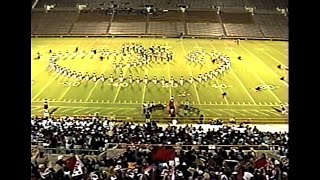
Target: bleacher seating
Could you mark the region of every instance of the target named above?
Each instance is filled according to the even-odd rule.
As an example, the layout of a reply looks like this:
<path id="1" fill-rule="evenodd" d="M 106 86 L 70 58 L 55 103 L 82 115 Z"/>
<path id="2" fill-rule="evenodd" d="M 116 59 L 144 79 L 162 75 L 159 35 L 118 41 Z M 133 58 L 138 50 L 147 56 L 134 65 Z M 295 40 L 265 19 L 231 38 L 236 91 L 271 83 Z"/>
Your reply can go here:
<path id="1" fill-rule="evenodd" d="M 275 6 L 273 2 L 273 0 L 247 0 L 249 7 L 256 7 L 258 9 L 262 9 L 275 10 L 276 7 Z"/>
<path id="2" fill-rule="evenodd" d="M 146 22 L 147 18 L 147 17 L 143 15 L 133 14 L 122 13 L 118 13 L 116 14 L 115 14 L 112 22 Z"/>
<path id="3" fill-rule="evenodd" d="M 165 12 L 159 15 L 151 15 L 149 16 L 150 20 L 150 22 L 182 22 L 183 20 L 183 15 L 181 11 L 167 11 L 169 12 Z"/>
<path id="4" fill-rule="evenodd" d="M 288 24 L 288 18 L 281 14 L 255 14 L 254 17 L 256 24 L 263 25 L 272 25 L 283 26 L 287 26 Z"/>
<path id="5" fill-rule="evenodd" d="M 263 35 L 258 25 L 252 24 L 241 24 L 225 23 L 224 26 L 226 30 L 227 36 L 232 36 L 249 37 L 263 37 Z"/>
<path id="6" fill-rule="evenodd" d="M 41 21 L 44 15 L 44 12 L 40 12 L 34 11 L 36 12 L 32 12 L 31 19 L 32 19 L 31 24 L 31 34 L 33 34 L 33 33 Z"/>
<path id="7" fill-rule="evenodd" d="M 220 23 L 219 18 L 216 12 L 214 11 L 186 11 L 186 22 L 203 23 L 207 22 L 208 23 Z"/>
<path id="8" fill-rule="evenodd" d="M 264 25 L 260 25 L 260 27 L 265 36 L 265 37 L 272 38 L 282 38 L 286 39 L 290 38 L 288 36 L 288 26 L 274 26 Z"/>
<path id="9" fill-rule="evenodd" d="M 39 20 L 39 25 L 38 23 L 36 30 L 35 28 L 34 34 L 68 34 L 73 24 L 77 19 L 80 13 L 76 12 L 66 12 L 56 11 L 58 12 L 52 11 L 54 12 L 49 12 L 44 14 L 41 20 Z"/>
<path id="10" fill-rule="evenodd" d="M 89 34 L 96 35 L 101 35 L 106 34 L 107 29 L 109 25 L 109 22 L 75 22 L 70 32 L 71 35 L 80 35 L 78 34 L 87 35 L 91 35 Z"/>
<path id="11" fill-rule="evenodd" d="M 282 8 L 288 8 L 288 0 L 273 0 L 275 7 Z"/>
<path id="12" fill-rule="evenodd" d="M 202 35 L 211 36 L 224 36 L 224 34 L 222 26 L 220 23 L 187 23 L 188 35 L 197 35 L 204 36 Z"/>
<path id="13" fill-rule="evenodd" d="M 184 24 L 181 22 L 150 22 L 149 25 L 149 29 L 148 34 L 156 34 L 173 35 L 177 35 L 181 33 L 184 33 Z"/>
<path id="14" fill-rule="evenodd" d="M 220 13 L 221 17 L 223 23 L 227 23 L 244 24 L 253 24 L 254 22 L 253 18 L 252 17 L 251 13 L 232 13 L 222 12 Z"/>
<path id="15" fill-rule="evenodd" d="M 83 11 L 85 12 L 81 12 L 77 20 L 77 22 L 109 22 L 111 18 L 111 15 L 106 15 L 104 11 L 95 11 L 91 12 Z"/>
<path id="16" fill-rule="evenodd" d="M 145 34 L 146 26 L 146 22 L 112 22 L 109 30 L 109 34 Z"/>

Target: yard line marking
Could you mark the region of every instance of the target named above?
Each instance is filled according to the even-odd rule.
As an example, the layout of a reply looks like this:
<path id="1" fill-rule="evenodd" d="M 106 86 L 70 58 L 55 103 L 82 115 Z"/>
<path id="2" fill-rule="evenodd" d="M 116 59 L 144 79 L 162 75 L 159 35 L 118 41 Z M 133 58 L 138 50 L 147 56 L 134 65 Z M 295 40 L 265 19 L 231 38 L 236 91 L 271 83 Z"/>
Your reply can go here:
<path id="1" fill-rule="evenodd" d="M 260 103 L 259 101 L 259 105 L 262 105 L 261 101 Z"/>
<path id="2" fill-rule="evenodd" d="M 73 86 L 69 86 L 60 97 L 59 100 L 61 100 L 69 91 L 72 87 Z M 85 49 L 91 46 L 98 41 L 97 39 L 91 43 L 90 44 L 90 45 L 85 46 Z M 74 62 L 70 64 L 73 65 L 77 63 L 79 63 L 79 61 L 72 61 Z M 87 97 L 89 97 L 92 95 L 93 90 L 94 90 L 96 86 L 94 86 L 94 87 L 90 93 L 92 94 L 89 94 L 90 96 Z M 88 66 L 86 66 L 86 70 L 88 70 Z M 84 63 L 84 61 L 80 61 L 83 63 Z M 75 81 L 78 82 L 78 80 Z M 86 101 L 88 100 L 87 98 Z M 80 81 L 81 83 L 81 80 Z"/>
<path id="3" fill-rule="evenodd" d="M 280 113 L 273 112 L 273 110 L 261 110 L 259 111 L 264 111 L 278 116 L 282 116 L 281 115 Z"/>
<path id="4" fill-rule="evenodd" d="M 278 63 L 282 65 L 280 66 L 285 66 L 283 67 L 288 68 L 286 65 L 279 61 L 271 55 L 268 53 L 264 51 L 262 52 Z"/>
<path id="5" fill-rule="evenodd" d="M 220 111 L 230 115 L 231 116 L 236 116 L 233 114 L 228 112 L 221 109 L 217 109 Z"/>
<path id="6" fill-rule="evenodd" d="M 197 88 L 194 82 L 191 84 L 193 84 L 195 91 L 198 103 L 201 104 L 200 101 L 199 95 L 197 89 Z M 186 56 L 187 55 L 183 44 L 181 40 L 180 43 L 180 44 L 182 48 L 184 56 Z M 194 77 L 192 72 L 190 68 L 190 66 L 188 66 L 189 72 L 190 73 L 192 77 Z"/>
<path id="7" fill-rule="evenodd" d="M 249 113 L 255 116 L 259 116 L 257 114 L 250 112 L 247 110 L 241 110 L 244 112 Z"/>
<path id="8" fill-rule="evenodd" d="M 278 77 L 280 76 L 272 69 L 266 64 L 258 57 L 249 50 L 243 46 L 241 45 L 239 46 L 248 52 L 253 56 L 255 57 L 263 64 L 269 69 L 269 71 L 276 75 Z M 289 86 L 287 82 L 283 81 L 282 82 L 287 86 Z"/>
<path id="9" fill-rule="evenodd" d="M 272 105 L 273 105 L 271 101 L 269 104 Z"/>
<path id="10" fill-rule="evenodd" d="M 263 114 L 267 116 L 271 116 L 270 115 L 262 112 L 258 110 L 253 110 L 253 111 Z"/>
<path id="11" fill-rule="evenodd" d="M 240 102 L 237 102 L 238 105 L 240 105 Z"/>
<path id="12" fill-rule="evenodd" d="M 53 83 L 60 75 L 58 72 L 57 75 L 56 73 L 52 79 L 50 79 L 52 80 L 47 83 L 46 84 L 34 97 L 34 99 L 33 97 L 31 101 L 34 101 L 42 92 L 43 94 L 43 91 Z"/>
<path id="13" fill-rule="evenodd" d="M 75 113 L 76 113 L 82 110 L 86 109 L 86 107 L 81 107 L 77 110 L 72 112 Z"/>
<path id="14" fill-rule="evenodd" d="M 246 116 L 246 114 L 241 113 L 235 110 L 230 109 L 230 111 L 237 113 L 243 116 Z"/>
<path id="15" fill-rule="evenodd" d="M 141 103 L 143 103 L 144 102 L 146 90 L 147 84 L 144 84 L 144 87 L 142 95 Z M 148 68 L 146 68 L 146 74 L 148 77 Z M 171 90 L 170 92 L 170 98 L 171 96 Z M 149 82 L 149 77 L 148 80 Z"/>
<path id="16" fill-rule="evenodd" d="M 97 111 L 95 110 L 100 109 L 100 107 L 96 107 L 92 109 L 85 112 L 85 114 L 86 114 L 92 111 Z"/>
<path id="17" fill-rule="evenodd" d="M 268 105 L 267 102 L 264 102 L 265 105 Z"/>
<path id="18" fill-rule="evenodd" d="M 251 105 L 250 101 L 249 103 L 248 101 L 248 105 Z M 256 105 L 256 104 L 255 103 L 255 105 Z"/>
<path id="19" fill-rule="evenodd" d="M 111 100 L 107 100 L 107 103 L 111 102 L 109 101 Z"/>
<path id="20" fill-rule="evenodd" d="M 234 105 L 234 102 L 231 102 L 232 105 Z"/>
<path id="21" fill-rule="evenodd" d="M 126 100 L 124 100 L 125 105 L 126 104 Z"/>
<path id="22" fill-rule="evenodd" d="M 263 44 L 275 50 L 274 52 L 276 52 L 281 55 L 285 57 L 289 57 L 288 56 L 287 54 L 283 54 L 282 52 L 278 51 L 278 49 L 273 47 L 274 46 L 269 45 L 266 43 L 261 42 L 263 43 Z"/>
<path id="23" fill-rule="evenodd" d="M 204 109 L 210 111 L 218 115 L 218 116 L 222 116 L 222 114 L 218 113 L 215 111 L 211 109 Z"/>
<path id="24" fill-rule="evenodd" d="M 34 111 L 40 108 L 42 108 L 42 106 L 38 107 L 32 107 L 35 108 L 30 111 Z"/>
<path id="25" fill-rule="evenodd" d="M 168 79 L 170 79 L 171 75 L 171 70 L 170 61 L 168 61 L 168 72 L 169 76 Z M 170 85 L 169 87 L 169 92 L 170 98 L 172 95 L 172 90 Z M 166 41 L 166 47 L 168 43 Z"/>
<path id="26" fill-rule="evenodd" d="M 206 101 L 204 101 L 204 104 L 206 104 Z"/>
<path id="27" fill-rule="evenodd" d="M 256 103 L 254 99 L 249 92 L 245 86 L 239 78 L 232 68 L 232 65 L 229 69 L 230 71 L 240 84 L 241 86 L 245 91 L 253 103 L 256 105 Z M 217 50 L 215 47 L 212 43 L 213 42 L 210 42 L 211 48 L 212 46 L 215 50 L 216 52 Z"/>
<path id="28" fill-rule="evenodd" d="M 256 73 L 256 72 L 252 70 L 251 66 L 246 66 L 249 67 L 250 71 L 262 84 L 266 84 Z M 268 91 L 272 94 L 270 95 L 274 96 L 275 99 L 280 103 L 281 103 L 281 100 L 276 96 L 272 90 L 268 89 Z M 238 55 L 235 51 L 231 50 L 234 54 L 238 56 Z M 249 51 L 249 52 L 255 56 L 256 57 L 253 53 Z M 225 42 L 224 44 L 227 46 L 228 46 Z"/>
<path id="29" fill-rule="evenodd" d="M 124 108 L 116 108 L 116 110 L 111 112 L 108 113 L 111 114 L 112 114 L 123 109 Z"/>
<path id="30" fill-rule="evenodd" d="M 128 110 L 123 110 L 125 111 L 120 114 L 124 114 L 134 110 L 136 110 L 136 108 L 128 108 Z"/>
<path id="31" fill-rule="evenodd" d="M 66 110 L 61 110 L 63 111 L 60 110 L 59 112 L 63 113 L 71 110 L 75 108 L 73 107 L 69 107 L 71 108 L 66 108 Z"/>

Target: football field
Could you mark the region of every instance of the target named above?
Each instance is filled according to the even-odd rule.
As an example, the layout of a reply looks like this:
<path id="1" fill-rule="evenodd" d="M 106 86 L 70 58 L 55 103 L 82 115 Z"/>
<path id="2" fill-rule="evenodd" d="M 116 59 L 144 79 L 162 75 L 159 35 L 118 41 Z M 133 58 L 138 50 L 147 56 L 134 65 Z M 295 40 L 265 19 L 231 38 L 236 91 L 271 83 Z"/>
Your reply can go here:
<path id="1" fill-rule="evenodd" d="M 203 115 L 208 118 L 222 118 L 227 119 L 233 117 L 240 119 L 265 120 L 277 122 L 286 122 L 289 116 L 278 111 L 281 104 L 288 105 L 288 70 L 284 69 L 288 67 L 288 42 L 280 41 L 257 41 L 253 40 L 241 41 L 240 46 L 231 40 L 183 39 L 151 38 L 32 38 L 32 52 L 31 63 L 32 67 L 31 82 L 32 93 L 31 98 L 31 110 L 33 115 L 43 115 L 43 100 L 48 98 L 50 110 L 53 116 L 85 115 L 97 113 L 102 116 L 109 116 L 113 115 L 121 117 L 141 118 L 141 107 L 143 102 L 151 102 L 167 104 L 172 95 L 178 104 L 182 104 L 188 99 L 192 107 L 198 108 Z M 147 49 L 151 46 L 162 45 L 173 52 L 173 60 L 169 62 L 165 61 L 152 62 L 145 65 L 130 68 L 125 65 L 126 59 L 122 60 L 125 64 L 122 70 L 118 68 L 114 69 L 114 62 L 119 63 L 122 59 L 111 56 L 109 60 L 105 59 L 101 61 L 98 54 L 91 56 L 90 49 L 108 49 L 112 52 L 115 50 L 119 51 L 123 43 L 138 43 Z M 198 49 L 202 49 L 208 54 L 212 51 L 221 53 L 231 58 L 231 67 L 221 75 L 208 81 L 188 83 L 187 79 L 191 76 L 195 78 L 217 68 L 207 55 L 203 64 L 188 62 L 186 58 L 189 53 Z M 115 80 L 112 84 L 108 79 L 104 81 L 80 80 L 60 74 L 49 68 L 49 49 L 57 53 L 61 50 L 62 54 L 56 63 L 61 66 L 77 72 L 103 74 L 107 77 L 113 72 Z M 127 79 L 130 73 L 134 79 L 138 74 L 142 79 L 146 74 L 150 81 L 146 84 L 142 82 L 129 84 Z M 172 85 L 167 82 L 164 86 L 160 83 L 154 84 L 151 80 L 155 75 L 159 80 L 164 75 L 167 81 L 172 75 L 176 82 Z M 166 117 L 167 113 L 159 110 L 153 113 L 153 117 Z M 120 83 L 118 78 L 121 71 L 126 81 Z M 182 75 L 186 82 L 180 86 L 179 79 Z M 227 92 L 227 97 L 223 99 L 222 92 Z M 41 54 L 41 58 L 36 60 L 37 52 Z M 254 90 L 257 86 L 261 86 L 261 91 Z M 194 117 L 198 115 L 191 113 L 187 116 Z M 80 48 L 78 52 L 74 53 L 76 47 Z M 240 55 L 243 60 L 237 60 Z M 276 66 L 281 65 L 281 70 Z M 284 80 L 279 79 L 284 76 Z"/>

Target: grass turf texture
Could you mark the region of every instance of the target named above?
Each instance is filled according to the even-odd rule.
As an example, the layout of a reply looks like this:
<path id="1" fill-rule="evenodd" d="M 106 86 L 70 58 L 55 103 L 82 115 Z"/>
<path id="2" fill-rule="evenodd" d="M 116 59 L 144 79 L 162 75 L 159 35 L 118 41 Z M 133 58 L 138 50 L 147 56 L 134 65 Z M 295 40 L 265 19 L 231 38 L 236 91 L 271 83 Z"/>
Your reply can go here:
<path id="1" fill-rule="evenodd" d="M 279 108 L 280 103 L 287 104 L 288 100 L 288 83 L 280 80 L 283 75 L 288 79 L 287 71 L 276 68 L 280 64 L 284 67 L 288 67 L 288 42 L 242 40 L 239 46 L 233 40 L 182 39 L 132 38 L 32 38 L 32 53 L 31 62 L 32 66 L 31 85 L 32 91 L 31 110 L 33 115 L 42 115 L 43 99 L 49 99 L 50 110 L 55 109 L 53 115 L 59 116 L 66 115 L 85 115 L 97 113 L 104 116 L 115 115 L 141 118 L 141 103 L 146 102 L 166 103 L 171 95 L 175 96 L 177 103 L 181 103 L 188 99 L 194 107 L 199 108 L 206 117 L 237 118 L 250 118 L 254 120 L 273 122 L 286 122 L 288 117 L 278 112 L 273 108 Z M 124 42 L 133 42 L 140 43 L 145 47 L 158 44 L 169 46 L 173 52 L 173 61 L 169 63 L 154 64 L 140 68 L 124 68 L 123 73 L 125 78 L 131 73 L 135 79 L 138 74 L 142 80 L 146 73 L 151 80 L 155 74 L 159 79 L 165 74 L 167 81 L 172 74 L 177 81 L 182 74 L 186 81 L 190 75 L 197 76 L 215 68 L 209 60 L 202 66 L 188 63 L 185 58 L 188 53 L 196 48 L 202 47 L 209 53 L 213 50 L 228 55 L 231 59 L 231 68 L 216 79 L 206 82 L 190 84 L 186 82 L 183 86 L 162 88 L 159 82 L 157 86 L 152 83 L 146 85 L 142 83 L 129 85 L 125 87 L 115 86 L 108 82 L 81 81 L 79 86 L 64 86 L 65 81 L 71 84 L 78 81 L 72 78 L 68 78 L 48 69 L 49 56 L 48 52 L 50 48 L 54 52 L 62 51 L 64 53 L 67 49 L 72 53 L 77 45 L 81 53 L 84 48 L 87 52 L 94 48 L 108 48 L 112 53 L 114 49 L 119 49 Z M 72 59 L 72 56 L 58 60 L 57 64 L 77 71 L 95 73 L 99 76 L 102 72 L 107 77 L 113 72 L 117 78 L 120 71 L 113 69 L 113 56 L 109 60 L 99 61 L 99 55 L 94 55 L 93 60 L 89 54 L 82 59 L 82 55 Z M 273 85 L 277 89 L 266 89 L 256 93 L 255 88 L 260 85 Z M 167 117 L 165 113 L 158 111 L 153 114 L 154 117 Z M 178 97 L 184 90 L 191 95 L 185 97 Z M 34 60 L 38 51 L 43 56 L 38 60 Z M 229 96 L 225 100 L 221 95 L 225 91 Z M 237 56 L 241 56 L 243 60 L 238 60 Z"/>

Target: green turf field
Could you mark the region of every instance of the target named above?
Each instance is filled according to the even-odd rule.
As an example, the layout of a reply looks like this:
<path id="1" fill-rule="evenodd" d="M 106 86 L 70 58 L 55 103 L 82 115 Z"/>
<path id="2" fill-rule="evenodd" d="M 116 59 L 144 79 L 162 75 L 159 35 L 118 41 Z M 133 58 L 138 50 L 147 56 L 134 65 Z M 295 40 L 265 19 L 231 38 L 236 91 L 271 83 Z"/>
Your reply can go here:
<path id="1" fill-rule="evenodd" d="M 277 66 L 288 67 L 288 43 L 275 41 L 255 41 L 251 40 L 243 41 L 238 45 L 231 40 L 179 39 L 141 38 L 32 38 L 32 56 L 31 60 L 32 68 L 31 80 L 32 92 L 31 100 L 32 104 L 31 110 L 33 115 L 42 115 L 42 103 L 45 98 L 49 99 L 50 110 L 56 109 L 52 115 L 84 115 L 96 113 L 100 115 L 109 115 L 141 117 L 141 103 L 146 102 L 167 103 L 170 96 L 174 96 L 178 104 L 188 99 L 194 107 L 198 107 L 206 117 L 239 118 L 266 119 L 288 119 L 287 115 L 283 115 L 272 108 L 279 108 L 280 103 L 288 104 L 288 76 L 287 71 L 278 69 Z M 49 58 L 49 48 L 54 52 L 62 51 L 64 53 L 67 49 L 72 53 L 77 45 L 80 53 L 85 49 L 87 53 L 92 48 L 108 48 L 112 51 L 119 48 L 124 42 L 132 42 L 141 43 L 145 48 L 154 45 L 165 45 L 173 51 L 174 60 L 170 63 L 162 63 L 136 68 L 123 68 L 124 78 L 131 74 L 135 77 L 138 75 L 142 78 L 147 74 L 151 80 L 155 74 L 159 79 L 164 74 L 168 80 L 172 74 L 177 81 L 182 74 L 186 79 L 192 74 L 195 78 L 200 73 L 205 73 L 216 67 L 208 60 L 203 66 L 192 64 L 188 64 L 185 58 L 188 53 L 197 48 L 204 48 L 208 53 L 212 50 L 228 55 L 231 59 L 231 68 L 217 78 L 207 82 L 179 85 L 173 87 L 169 86 L 163 87 L 159 84 L 155 85 L 150 82 L 147 86 L 143 83 L 129 85 L 125 84 L 120 85 L 117 80 L 113 83 L 106 82 L 80 81 L 60 75 L 48 68 Z M 119 70 L 113 70 L 113 57 L 108 60 L 100 61 L 98 54 L 91 59 L 91 55 L 80 54 L 76 56 L 72 55 L 58 60 L 57 64 L 77 71 L 95 73 L 99 75 L 103 72 L 107 77 L 111 72 L 118 78 Z M 266 85 L 264 90 L 256 92 L 254 88 L 260 85 Z M 163 112 L 157 111 L 153 116 L 166 116 Z M 37 52 L 42 55 L 40 60 L 34 60 Z M 185 91 L 190 95 L 186 97 L 177 96 Z M 221 95 L 224 91 L 228 93 L 228 98 L 224 99 Z M 284 76 L 287 82 L 279 80 Z M 237 60 L 238 56 L 242 57 L 243 61 Z"/>

